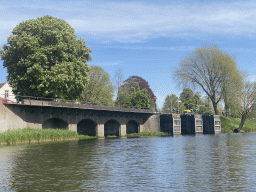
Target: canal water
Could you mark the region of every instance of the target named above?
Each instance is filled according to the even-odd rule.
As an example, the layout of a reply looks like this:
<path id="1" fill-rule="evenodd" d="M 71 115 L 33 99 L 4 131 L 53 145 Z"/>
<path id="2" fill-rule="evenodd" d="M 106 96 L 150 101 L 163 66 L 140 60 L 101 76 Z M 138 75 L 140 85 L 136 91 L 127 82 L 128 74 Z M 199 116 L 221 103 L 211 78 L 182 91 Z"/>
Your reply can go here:
<path id="1" fill-rule="evenodd" d="M 256 133 L 250 133 L 246 134 L 229 134 L 207 135 L 185 136 L 142 138 L 126 138 L 60 142 L 50 143 L 0 147 L 0 191 L 109 191 L 211 191 L 256 191 Z"/>

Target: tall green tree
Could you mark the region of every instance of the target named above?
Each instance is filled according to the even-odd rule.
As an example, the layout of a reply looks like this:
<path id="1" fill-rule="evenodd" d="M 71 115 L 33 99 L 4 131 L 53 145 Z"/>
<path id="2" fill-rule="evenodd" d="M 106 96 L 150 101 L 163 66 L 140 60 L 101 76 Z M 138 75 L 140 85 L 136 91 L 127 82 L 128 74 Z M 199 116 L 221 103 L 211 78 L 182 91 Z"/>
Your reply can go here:
<path id="1" fill-rule="evenodd" d="M 248 81 L 244 83 L 242 91 L 238 94 L 239 98 L 240 101 L 238 106 L 239 112 L 241 119 L 238 129 L 241 130 L 247 118 L 251 116 L 252 114 L 255 115 L 256 107 L 256 84 L 255 82 L 253 83 Z"/>
<path id="2" fill-rule="evenodd" d="M 180 99 L 186 108 L 187 109 L 191 109 L 195 110 L 196 108 L 196 99 L 194 97 L 194 92 L 189 88 L 184 88 L 182 93 L 180 95 Z"/>
<path id="3" fill-rule="evenodd" d="M 201 96 L 199 92 L 194 93 L 190 88 L 184 88 L 181 94 L 180 95 L 180 99 L 184 105 L 186 109 L 193 109 L 195 111 L 197 109 L 199 109 L 199 105 L 201 108 L 203 104 L 204 106 L 204 102 L 201 100 Z"/>
<path id="4" fill-rule="evenodd" d="M 237 113 L 237 109 L 236 104 L 239 103 L 238 98 L 238 96 L 241 92 L 243 88 L 244 83 L 243 85 L 244 80 L 247 76 L 247 74 L 246 73 L 241 71 L 241 75 L 237 75 L 237 73 L 232 71 L 236 69 L 233 68 L 233 69 L 231 68 L 229 72 L 230 74 L 228 75 L 232 78 L 229 79 L 224 83 L 223 84 L 221 92 L 222 92 L 224 104 L 225 114 L 227 116 L 231 109 L 233 114 Z"/>
<path id="5" fill-rule="evenodd" d="M 174 113 L 178 112 L 178 109 L 181 113 L 183 112 L 185 108 L 182 102 L 181 101 L 178 106 L 178 103 L 179 99 L 175 94 L 171 94 L 166 96 L 164 104 L 163 103 L 162 113 Z"/>
<path id="6" fill-rule="evenodd" d="M 199 92 L 194 93 L 190 88 L 184 88 L 182 93 L 180 95 L 180 99 L 185 107 L 185 108 L 189 110 L 191 109 L 195 112 L 199 114 L 210 114 L 209 110 L 211 110 L 207 107 L 205 107 L 205 102 L 202 101 L 201 96 Z"/>
<path id="7" fill-rule="evenodd" d="M 162 110 L 163 113 L 173 113 L 173 109 L 176 108 L 178 108 L 177 101 L 178 101 L 178 97 L 174 94 L 170 94 L 172 95 L 167 95 L 164 102 Z"/>
<path id="8" fill-rule="evenodd" d="M 85 91 L 84 96 L 84 100 L 88 103 L 107 106 L 114 106 L 113 95 L 114 97 L 114 88 L 110 80 L 109 74 L 100 67 L 98 66 L 91 66 L 91 70 L 90 81 Z"/>
<path id="9" fill-rule="evenodd" d="M 123 87 L 119 94 L 117 103 L 120 103 L 122 106 L 127 107 L 146 108 L 150 107 L 148 108 L 154 109 L 154 102 L 151 98 L 148 92 L 145 88 L 143 89 L 142 90 L 137 82 L 130 82 Z"/>
<path id="10" fill-rule="evenodd" d="M 185 87 L 196 86 L 202 89 L 207 95 L 211 100 L 216 115 L 220 114 L 219 113 L 217 107 L 218 104 L 223 97 L 223 85 L 228 86 L 229 83 L 235 81 L 234 77 L 240 77 L 241 74 L 238 68 L 235 60 L 232 56 L 225 52 L 224 52 L 216 46 L 207 46 L 195 49 L 192 53 L 188 55 L 180 62 L 179 67 L 174 69 L 172 73 L 173 78 L 181 85 Z"/>
<path id="11" fill-rule="evenodd" d="M 7 40 L 7 44 L 3 45 L 3 50 L 0 51 L 1 59 L 4 60 L 3 64 L 7 69 L 8 74 L 7 78 L 16 95 L 47 97 L 58 97 L 68 99 L 76 99 L 82 97 L 82 94 L 88 84 L 90 76 L 90 68 L 86 62 L 91 60 L 90 52 L 92 50 L 86 46 L 84 39 L 76 39 L 77 37 L 74 32 L 74 29 L 65 21 L 48 15 L 35 19 L 33 19 L 22 22 L 15 27 Z"/>
<path id="12" fill-rule="evenodd" d="M 179 110 L 179 113 L 183 113 L 183 112 L 185 108 L 185 107 L 182 102 L 179 102 L 179 104 L 178 104 L 179 98 L 174 94 L 170 94 L 172 95 L 167 95 L 165 99 L 165 100 L 162 110 L 163 113 L 177 113 Z"/>
<path id="13" fill-rule="evenodd" d="M 150 87 L 147 81 L 144 79 L 138 76 L 131 76 L 123 82 L 123 87 L 124 87 L 128 84 L 132 82 L 137 82 L 139 85 L 141 89 L 146 89 L 148 92 L 150 96 L 151 100 L 153 100 L 155 105 L 154 109 L 156 110 L 157 109 L 156 102 L 156 97 Z"/>

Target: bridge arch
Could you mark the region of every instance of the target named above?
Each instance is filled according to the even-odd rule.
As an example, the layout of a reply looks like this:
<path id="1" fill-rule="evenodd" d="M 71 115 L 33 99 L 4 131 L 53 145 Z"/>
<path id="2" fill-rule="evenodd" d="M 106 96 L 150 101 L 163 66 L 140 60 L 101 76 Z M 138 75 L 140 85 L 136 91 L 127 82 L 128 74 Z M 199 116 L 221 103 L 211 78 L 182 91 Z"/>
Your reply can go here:
<path id="1" fill-rule="evenodd" d="M 86 135 L 91 136 L 96 136 L 96 131 L 97 123 L 94 121 L 90 119 L 84 119 L 80 121 L 77 125 L 77 130 L 78 134 Z"/>
<path id="2" fill-rule="evenodd" d="M 104 125 L 104 136 L 112 135 L 119 136 L 120 128 L 120 123 L 118 121 L 111 119 L 113 120 L 108 120 Z"/>
<path id="3" fill-rule="evenodd" d="M 42 128 L 45 129 L 49 128 L 58 129 L 68 129 L 68 123 L 65 121 L 59 118 L 52 118 L 47 120 L 42 124 Z"/>
<path id="4" fill-rule="evenodd" d="M 126 125 L 126 134 L 137 133 L 139 132 L 139 123 L 134 120 L 129 121 Z"/>

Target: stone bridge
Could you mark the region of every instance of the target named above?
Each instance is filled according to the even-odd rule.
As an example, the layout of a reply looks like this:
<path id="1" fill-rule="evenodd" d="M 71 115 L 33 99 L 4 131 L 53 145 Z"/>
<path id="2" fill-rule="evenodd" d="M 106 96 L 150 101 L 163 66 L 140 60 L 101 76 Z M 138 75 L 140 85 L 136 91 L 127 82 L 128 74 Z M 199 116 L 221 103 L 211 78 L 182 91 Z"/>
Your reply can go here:
<path id="1" fill-rule="evenodd" d="M 141 109 L 129 108 L 111 107 L 73 103 L 68 103 L 59 101 L 51 101 L 27 99 L 22 99 L 22 101 L 17 103 L 8 102 L 7 100 L 3 99 L 0 105 L 0 131 L 5 131 L 9 129 L 16 129 L 28 127 L 35 128 L 58 128 L 67 129 L 79 132 L 77 133 L 93 136 L 102 136 L 113 135 L 122 136 L 128 133 L 137 133 L 148 130 L 153 131 L 160 131 L 160 117 L 150 109 Z"/>

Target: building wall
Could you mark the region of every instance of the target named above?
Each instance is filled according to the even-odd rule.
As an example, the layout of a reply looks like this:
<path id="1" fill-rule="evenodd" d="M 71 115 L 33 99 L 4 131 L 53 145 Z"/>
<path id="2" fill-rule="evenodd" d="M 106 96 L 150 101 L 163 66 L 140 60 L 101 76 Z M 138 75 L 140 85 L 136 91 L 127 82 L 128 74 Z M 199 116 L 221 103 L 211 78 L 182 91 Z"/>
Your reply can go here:
<path id="1" fill-rule="evenodd" d="M 5 83 L 0 89 L 0 98 L 4 99 L 2 98 L 4 98 L 9 100 L 15 102 L 16 102 L 15 96 L 10 85 L 7 83 Z M 5 97 L 5 91 L 8 91 L 8 97 L 6 98 Z"/>

